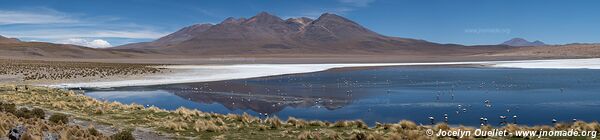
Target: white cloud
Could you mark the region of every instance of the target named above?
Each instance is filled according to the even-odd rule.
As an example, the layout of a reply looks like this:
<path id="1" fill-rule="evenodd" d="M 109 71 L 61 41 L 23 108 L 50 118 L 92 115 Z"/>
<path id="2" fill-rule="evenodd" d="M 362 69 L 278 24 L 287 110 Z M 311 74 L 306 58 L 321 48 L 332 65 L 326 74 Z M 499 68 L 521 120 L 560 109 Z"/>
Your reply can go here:
<path id="1" fill-rule="evenodd" d="M 76 38 L 69 38 L 71 39 L 62 40 L 57 42 L 57 43 L 66 44 L 70 44 L 84 46 L 94 48 L 103 48 L 112 47 L 112 46 L 108 41 L 100 39 L 95 39 L 90 41 L 86 39 Z"/>
<path id="2" fill-rule="evenodd" d="M 50 39 L 59 39 L 82 38 L 122 38 L 145 39 L 154 39 L 159 38 L 168 34 L 167 32 L 143 31 L 145 30 L 133 31 L 134 30 L 128 31 L 121 31 L 101 29 L 38 29 L 40 30 L 16 31 L 0 31 L 0 35 L 1 34 L 8 37 L 19 38 L 27 38 Z"/>
<path id="3" fill-rule="evenodd" d="M 359 7 L 363 7 L 367 6 L 371 3 L 375 1 L 376 0 L 337 0 L 340 2 L 345 4 L 349 4 L 353 6 Z"/>
<path id="4" fill-rule="evenodd" d="M 0 10 L 0 35 L 25 40 L 36 40 L 48 42 L 74 44 L 92 47 L 104 47 L 110 45 L 121 45 L 123 40 L 144 40 L 160 38 L 170 33 L 166 31 L 161 27 L 136 24 L 124 18 L 107 15 L 97 15 L 91 16 L 79 13 L 68 13 L 46 8 L 31 8 L 24 10 Z M 84 40 L 86 39 L 103 39 L 99 40 Z"/>
<path id="5" fill-rule="evenodd" d="M 43 9 L 37 9 L 34 11 L 12 11 L 0 10 L 0 25 L 15 24 L 43 24 L 66 23 L 75 23 L 79 21 L 65 14 L 54 10 L 41 8 Z"/>

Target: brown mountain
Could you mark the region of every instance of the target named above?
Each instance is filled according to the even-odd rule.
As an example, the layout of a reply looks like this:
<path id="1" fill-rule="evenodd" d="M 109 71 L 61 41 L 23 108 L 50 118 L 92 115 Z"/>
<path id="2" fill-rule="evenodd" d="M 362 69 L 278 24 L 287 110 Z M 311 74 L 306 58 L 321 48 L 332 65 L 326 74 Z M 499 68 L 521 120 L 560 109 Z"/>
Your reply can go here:
<path id="1" fill-rule="evenodd" d="M 0 35 L 0 44 L 11 43 L 18 43 L 21 41 L 15 38 L 8 38 Z"/>
<path id="2" fill-rule="evenodd" d="M 75 45 L 61 44 L 57 44 L 42 42 L 24 42 L 17 39 L 0 36 L 0 58 L 21 59 L 21 58 L 28 59 L 37 59 L 60 58 L 80 58 L 84 59 L 95 58 L 113 58 L 117 57 L 124 58 L 130 57 L 141 56 L 142 54 L 127 51 L 119 50 L 107 50 L 97 49 L 79 46 Z"/>
<path id="3" fill-rule="evenodd" d="M 264 12 L 250 18 L 228 18 L 216 25 L 206 24 L 200 24 L 186 27 L 176 32 L 151 42 L 137 43 L 115 47 L 114 49 L 150 50 L 157 52 L 169 54 L 184 54 L 200 56 L 215 55 L 251 55 L 274 54 L 420 54 L 424 53 L 431 54 L 447 54 L 480 53 L 496 49 L 496 47 L 468 47 L 457 45 L 438 44 L 420 40 L 385 36 L 374 32 L 348 19 L 334 14 L 326 13 L 314 20 L 306 17 L 292 18 L 285 20 Z"/>

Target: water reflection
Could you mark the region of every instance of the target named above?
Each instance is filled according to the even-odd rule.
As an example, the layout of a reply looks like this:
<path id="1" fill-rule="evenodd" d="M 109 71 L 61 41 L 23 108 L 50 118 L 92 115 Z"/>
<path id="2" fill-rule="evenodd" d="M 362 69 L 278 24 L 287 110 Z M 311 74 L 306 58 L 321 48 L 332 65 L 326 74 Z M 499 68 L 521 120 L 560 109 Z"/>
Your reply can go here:
<path id="1" fill-rule="evenodd" d="M 255 81 L 238 80 L 234 81 L 215 82 L 196 84 L 185 84 L 165 86 L 161 86 L 159 89 L 167 91 L 185 99 L 196 102 L 207 104 L 218 103 L 223 105 L 230 110 L 251 110 L 255 112 L 273 114 L 281 111 L 287 107 L 299 108 L 320 107 L 330 110 L 335 110 L 352 103 L 355 98 L 361 98 L 353 95 L 351 89 L 346 88 L 330 87 L 323 85 L 317 88 L 310 85 L 282 86 L 267 84 L 254 83 Z M 268 81 L 273 79 L 265 78 L 257 81 Z M 317 93 L 331 93 L 329 94 L 315 94 Z M 346 92 L 349 94 L 336 94 Z"/>
<path id="2" fill-rule="evenodd" d="M 490 119 L 486 123 L 499 126 L 504 122 L 512 122 L 515 115 L 521 124 L 550 124 L 552 119 L 567 121 L 575 118 L 588 121 L 599 120 L 600 112 L 594 111 L 600 109 L 600 97 L 596 91 L 600 91 L 600 70 L 517 69 L 482 68 L 472 67 L 380 67 L 382 68 L 333 70 L 322 72 L 214 82 L 118 88 L 107 91 L 90 91 L 86 94 L 92 97 L 129 103 L 149 104 L 168 109 L 174 109 L 183 106 L 209 112 L 226 113 L 237 113 L 248 112 L 255 115 L 270 114 L 284 118 L 291 116 L 307 119 L 315 119 L 331 121 L 361 119 L 368 123 L 381 122 L 396 122 L 403 119 L 411 120 L 424 124 L 430 123 L 429 117 L 434 117 L 436 121 L 446 121 L 445 116 L 450 124 L 476 125 L 481 123 L 480 118 Z"/>

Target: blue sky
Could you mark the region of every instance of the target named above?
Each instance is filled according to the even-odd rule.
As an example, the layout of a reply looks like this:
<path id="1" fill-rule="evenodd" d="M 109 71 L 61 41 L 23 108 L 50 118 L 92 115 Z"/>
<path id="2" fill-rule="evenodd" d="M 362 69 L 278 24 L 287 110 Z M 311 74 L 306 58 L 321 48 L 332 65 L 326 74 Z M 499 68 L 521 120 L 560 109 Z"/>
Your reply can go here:
<path id="1" fill-rule="evenodd" d="M 228 17 L 250 17 L 260 12 L 265 11 L 284 18 L 304 16 L 314 18 L 325 12 L 335 13 L 346 17 L 374 31 L 385 35 L 421 39 L 441 43 L 453 43 L 470 45 L 483 44 L 497 44 L 514 37 L 520 37 L 530 40 L 539 40 L 552 44 L 559 44 L 579 42 L 584 43 L 600 42 L 600 11 L 597 7 L 600 1 L 592 0 L 306 0 L 302 1 L 284 0 L 242 0 L 238 1 L 218 0 L 179 0 L 173 1 L 159 0 L 12 0 L 3 0 L 0 6 L 0 35 L 17 38 L 27 41 L 42 41 L 77 44 L 95 47 L 105 47 L 143 41 L 150 41 L 189 25 L 201 23 L 218 23 Z"/>

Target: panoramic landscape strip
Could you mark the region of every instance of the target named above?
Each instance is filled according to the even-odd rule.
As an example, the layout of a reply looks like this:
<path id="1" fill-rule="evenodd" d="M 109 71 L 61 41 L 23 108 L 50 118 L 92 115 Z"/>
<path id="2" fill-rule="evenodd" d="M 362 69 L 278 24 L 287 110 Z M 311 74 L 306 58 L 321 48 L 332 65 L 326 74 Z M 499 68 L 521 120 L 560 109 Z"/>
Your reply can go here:
<path id="1" fill-rule="evenodd" d="M 339 140 L 514 139 L 599 139 L 600 122 L 600 39 L 598 1 L 534 0 L 293 0 L 229 0 L 209 1 L 187 0 L 170 1 L 158 0 L 113 0 L 91 1 L 69 0 L 4 0 L 0 5 L 0 140 L 163 140 L 167 139 L 252 140 L 286 140 L 290 139 Z"/>

